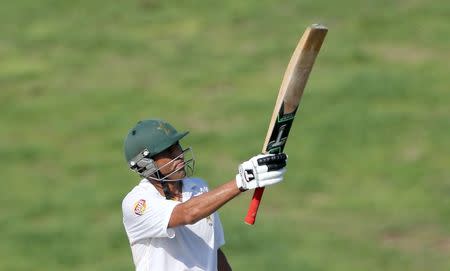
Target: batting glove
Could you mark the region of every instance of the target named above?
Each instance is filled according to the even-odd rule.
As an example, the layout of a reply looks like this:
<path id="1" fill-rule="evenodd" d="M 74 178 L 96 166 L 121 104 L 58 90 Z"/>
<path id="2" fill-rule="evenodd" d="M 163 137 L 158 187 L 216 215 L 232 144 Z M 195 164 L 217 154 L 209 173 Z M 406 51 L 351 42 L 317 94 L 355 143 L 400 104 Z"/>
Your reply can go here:
<path id="1" fill-rule="evenodd" d="M 239 171 L 236 177 L 236 182 L 237 186 L 241 191 L 245 191 L 250 189 L 254 189 L 258 187 L 263 187 L 281 182 L 286 171 L 286 167 L 287 155 L 283 153 L 278 154 L 262 154 L 252 157 L 251 159 L 240 164 L 238 169 Z"/>

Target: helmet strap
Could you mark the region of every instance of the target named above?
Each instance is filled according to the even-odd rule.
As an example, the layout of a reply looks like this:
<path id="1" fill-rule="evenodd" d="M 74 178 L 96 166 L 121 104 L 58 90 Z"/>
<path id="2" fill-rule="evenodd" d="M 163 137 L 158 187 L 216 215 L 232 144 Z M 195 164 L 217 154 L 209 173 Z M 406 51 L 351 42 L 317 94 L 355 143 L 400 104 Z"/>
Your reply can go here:
<path id="1" fill-rule="evenodd" d="M 156 173 L 157 178 L 158 178 L 163 190 L 163 192 L 167 200 L 170 200 L 174 198 L 174 196 L 172 192 L 170 190 L 168 182 L 167 182 L 163 180 L 164 176 L 164 174 L 163 174 L 158 170 Z"/>
<path id="2" fill-rule="evenodd" d="M 161 183 L 164 194 L 167 200 L 169 200 L 173 199 L 173 193 L 170 191 L 168 183 L 163 181 L 160 181 L 160 183 Z"/>

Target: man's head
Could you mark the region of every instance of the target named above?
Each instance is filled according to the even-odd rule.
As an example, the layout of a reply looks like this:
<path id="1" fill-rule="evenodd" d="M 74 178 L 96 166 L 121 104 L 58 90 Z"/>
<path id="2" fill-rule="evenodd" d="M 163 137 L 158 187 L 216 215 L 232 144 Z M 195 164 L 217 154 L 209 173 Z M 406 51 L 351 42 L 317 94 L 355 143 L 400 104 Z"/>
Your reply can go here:
<path id="1" fill-rule="evenodd" d="M 193 158 L 185 161 L 184 154 L 191 149 L 183 150 L 178 142 L 189 133 L 187 132 L 179 133 L 172 125 L 162 120 L 151 119 L 147 120 L 139 121 L 129 132 L 125 139 L 124 148 L 125 157 L 131 169 L 137 172 L 143 177 L 161 181 L 170 181 L 182 179 L 186 176 L 186 166 L 193 170 Z"/>

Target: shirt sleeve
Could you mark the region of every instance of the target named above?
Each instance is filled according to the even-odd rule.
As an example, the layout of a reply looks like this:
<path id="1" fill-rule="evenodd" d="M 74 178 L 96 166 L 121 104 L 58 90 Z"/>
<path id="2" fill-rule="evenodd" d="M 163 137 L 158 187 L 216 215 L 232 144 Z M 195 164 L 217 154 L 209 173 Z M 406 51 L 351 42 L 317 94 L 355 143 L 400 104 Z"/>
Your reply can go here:
<path id="1" fill-rule="evenodd" d="M 214 232 L 216 248 L 217 249 L 224 245 L 225 243 L 224 233 L 220 218 L 218 212 L 215 212 L 214 215 Z"/>
<path id="2" fill-rule="evenodd" d="M 142 239 L 160 237 L 167 237 L 171 238 L 175 237 L 175 233 L 173 229 L 168 228 L 169 221 L 173 210 L 180 202 L 144 195 L 144 193 L 128 194 L 122 202 L 123 222 L 128 238 L 131 244 Z"/>

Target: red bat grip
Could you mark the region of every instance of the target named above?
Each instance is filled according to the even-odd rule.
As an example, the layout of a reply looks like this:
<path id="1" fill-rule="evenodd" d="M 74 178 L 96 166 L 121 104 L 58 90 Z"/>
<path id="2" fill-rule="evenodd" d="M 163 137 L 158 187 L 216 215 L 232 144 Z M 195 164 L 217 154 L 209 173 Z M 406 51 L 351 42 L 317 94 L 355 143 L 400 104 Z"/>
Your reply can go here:
<path id="1" fill-rule="evenodd" d="M 256 218 L 256 217 L 260 203 L 261 200 L 264 192 L 264 187 L 260 187 L 255 189 L 248 211 L 248 212 L 245 218 L 245 222 L 250 225 L 254 225 Z"/>

